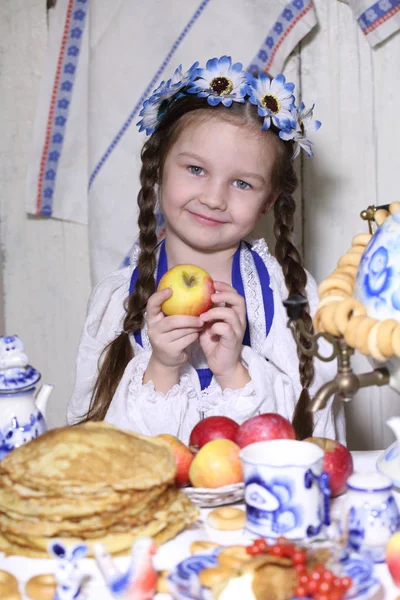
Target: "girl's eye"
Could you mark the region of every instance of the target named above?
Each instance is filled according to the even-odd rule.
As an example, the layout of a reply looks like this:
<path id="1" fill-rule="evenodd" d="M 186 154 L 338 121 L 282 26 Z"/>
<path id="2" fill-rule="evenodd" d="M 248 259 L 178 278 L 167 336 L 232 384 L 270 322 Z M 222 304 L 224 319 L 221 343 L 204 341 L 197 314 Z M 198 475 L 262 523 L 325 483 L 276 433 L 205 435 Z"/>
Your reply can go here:
<path id="1" fill-rule="evenodd" d="M 239 188 L 244 190 L 249 189 L 251 188 L 250 184 L 242 180 L 237 180 L 233 183 L 235 183 L 235 186 Z"/>
<path id="2" fill-rule="evenodd" d="M 188 168 L 189 172 L 195 175 L 200 175 L 203 171 L 204 170 L 200 167 L 192 165 L 191 164 Z"/>

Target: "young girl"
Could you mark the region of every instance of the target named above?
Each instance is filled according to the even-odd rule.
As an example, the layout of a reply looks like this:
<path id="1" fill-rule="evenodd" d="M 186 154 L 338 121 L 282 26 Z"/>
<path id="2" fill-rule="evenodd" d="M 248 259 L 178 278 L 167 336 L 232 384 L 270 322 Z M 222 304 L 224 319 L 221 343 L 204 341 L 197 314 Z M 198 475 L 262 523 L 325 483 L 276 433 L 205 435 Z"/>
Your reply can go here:
<path id="1" fill-rule="evenodd" d="M 294 105 L 293 86 L 281 74 L 272 80 L 262 72 L 257 78 L 242 70 L 242 65 L 226 56 L 209 60 L 204 70 L 195 63 L 184 75 L 179 67 L 171 80 L 161 84 L 144 104 L 139 125 L 150 136 L 142 149 L 141 188 L 138 196 L 140 247 L 133 251 L 132 266 L 107 275 L 93 291 L 78 355 L 76 386 L 68 408 L 68 423 L 104 419 L 120 427 L 151 435 L 168 432 L 187 442 L 192 428 L 203 416 L 226 415 L 240 423 L 262 412 L 276 412 L 291 420 L 299 440 L 311 435 L 345 439 L 343 409 L 333 410 L 332 402 L 314 416 L 307 409 L 310 395 L 334 375 L 334 367 L 297 352 L 282 302 L 291 293 L 307 295 L 311 314 L 317 306 L 316 282 L 305 272 L 293 238 L 294 192 L 297 182 L 292 163 L 301 146 L 311 155 L 311 144 L 305 136 L 307 123 L 316 129 L 321 123 L 312 120 L 312 111 Z M 172 290 L 155 291 L 165 270 L 182 263 L 198 265 L 210 273 L 215 283 L 212 308 L 199 316 L 164 316 L 161 306 Z M 273 208 L 275 217 L 276 259 L 270 254 L 265 240 L 246 241 L 261 216 Z M 157 245 L 155 212 L 160 204 L 165 220 L 165 239 Z M 303 318 L 308 331 L 312 331 L 311 315 L 304 309 Z"/>

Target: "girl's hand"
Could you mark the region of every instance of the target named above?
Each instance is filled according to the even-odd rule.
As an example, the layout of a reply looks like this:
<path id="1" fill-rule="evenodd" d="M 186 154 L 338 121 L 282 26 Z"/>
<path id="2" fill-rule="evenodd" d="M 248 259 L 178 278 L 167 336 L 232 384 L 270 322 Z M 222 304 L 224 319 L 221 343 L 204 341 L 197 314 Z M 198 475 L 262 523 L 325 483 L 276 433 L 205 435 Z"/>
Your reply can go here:
<path id="1" fill-rule="evenodd" d="M 187 347 L 199 338 L 199 334 L 203 327 L 203 321 L 198 317 L 181 315 L 171 316 L 165 316 L 161 308 L 162 303 L 171 296 L 172 291 L 169 287 L 163 290 L 155 293 L 149 298 L 147 306 L 147 322 L 148 336 L 152 346 L 152 359 L 163 366 L 168 367 L 178 368 L 187 362 L 188 356 L 186 351 Z"/>
<path id="2" fill-rule="evenodd" d="M 246 308 L 244 298 L 231 286 L 223 282 L 213 281 L 216 293 L 211 297 L 215 306 L 199 317 L 206 324 L 200 335 L 199 340 L 210 369 L 222 387 L 240 387 L 232 385 L 225 385 L 225 382 L 237 380 L 237 374 L 243 375 L 244 368 L 240 361 L 242 342 L 246 327 Z M 244 375 L 244 385 L 250 378 Z"/>

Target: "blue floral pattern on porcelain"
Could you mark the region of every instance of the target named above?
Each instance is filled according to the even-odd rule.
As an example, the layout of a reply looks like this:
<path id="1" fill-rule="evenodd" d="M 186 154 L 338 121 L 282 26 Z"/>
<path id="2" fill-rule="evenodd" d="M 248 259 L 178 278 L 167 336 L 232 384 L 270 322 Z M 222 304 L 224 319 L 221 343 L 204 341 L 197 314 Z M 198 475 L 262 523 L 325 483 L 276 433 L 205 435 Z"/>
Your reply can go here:
<path id="1" fill-rule="evenodd" d="M 47 431 L 45 420 L 45 412 L 47 400 L 53 387 L 45 384 L 35 396 L 35 384 L 39 381 L 41 374 L 29 364 L 22 340 L 16 335 L 0 336 L 0 460 L 16 448 L 32 440 Z"/>
<path id="2" fill-rule="evenodd" d="M 205 568 L 213 567 L 218 565 L 218 553 L 224 548 L 217 548 L 208 554 L 198 555 L 193 555 L 179 563 L 170 573 L 168 579 L 172 596 L 176 600 L 210 600 L 214 597 L 211 590 L 202 586 L 199 581 L 198 574 Z M 345 596 L 343 600 L 368 600 L 373 598 L 380 587 L 380 583 L 374 576 L 373 565 L 371 561 L 354 553 L 344 552 L 339 560 L 338 571 L 341 576 L 351 576 L 353 584 L 351 588 Z"/>
<path id="3" fill-rule="evenodd" d="M 354 296 L 363 303 L 367 311 L 368 316 L 381 320 L 392 318 L 400 320 L 400 211 L 398 211 L 385 220 L 372 237 L 363 254 L 360 263 L 355 284 Z"/>
<path id="4" fill-rule="evenodd" d="M 24 422 L 20 423 L 17 417 L 12 417 L 11 422 L 5 428 L 0 431 L 0 460 L 1 460 L 14 449 L 32 440 L 47 431 L 47 428 L 42 413 L 37 410 L 34 414 L 30 414 L 29 422 Z"/>

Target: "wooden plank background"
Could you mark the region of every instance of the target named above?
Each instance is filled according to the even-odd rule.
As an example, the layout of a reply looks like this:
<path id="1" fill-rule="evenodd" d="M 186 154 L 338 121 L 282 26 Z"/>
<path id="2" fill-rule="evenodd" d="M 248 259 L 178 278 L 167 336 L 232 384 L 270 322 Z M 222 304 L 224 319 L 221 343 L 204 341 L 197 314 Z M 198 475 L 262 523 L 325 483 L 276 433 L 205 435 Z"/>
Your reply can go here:
<path id="1" fill-rule="evenodd" d="M 319 24 L 288 60 L 284 74 L 301 89 L 305 104 L 316 103 L 316 115 L 324 124 L 315 136 L 316 158 L 312 160 L 305 158 L 299 163 L 300 189 L 296 197 L 299 207 L 297 226 L 298 239 L 303 241 L 306 265 L 319 281 L 332 271 L 339 257 L 349 246 L 354 235 L 367 229 L 359 217 L 360 210 L 371 204 L 379 204 L 397 200 L 398 142 L 400 123 L 398 116 L 398 95 L 400 88 L 397 58 L 400 52 L 400 38 L 397 34 L 373 51 L 357 25 L 347 4 L 333 0 L 314 0 Z M 48 419 L 51 427 L 65 423 L 65 409 L 73 387 L 75 357 L 91 287 L 86 226 L 61 221 L 27 217 L 24 206 L 26 166 L 41 72 L 46 45 L 46 14 L 44 0 L 2 0 L 0 8 L 0 269 L 0 329 L 8 334 L 17 333 L 23 338 L 31 363 L 42 372 L 44 382 L 54 383 L 56 387 L 49 403 Z M 399 414 L 400 397 L 389 389 L 370 388 L 361 391 L 347 408 L 348 444 L 353 449 L 377 449 L 386 447 L 394 438 L 384 422 L 390 415 Z M 271 241 L 272 219 L 267 217 L 256 232 Z M 353 363 L 358 371 L 370 370 L 367 359 L 358 356 Z"/>

